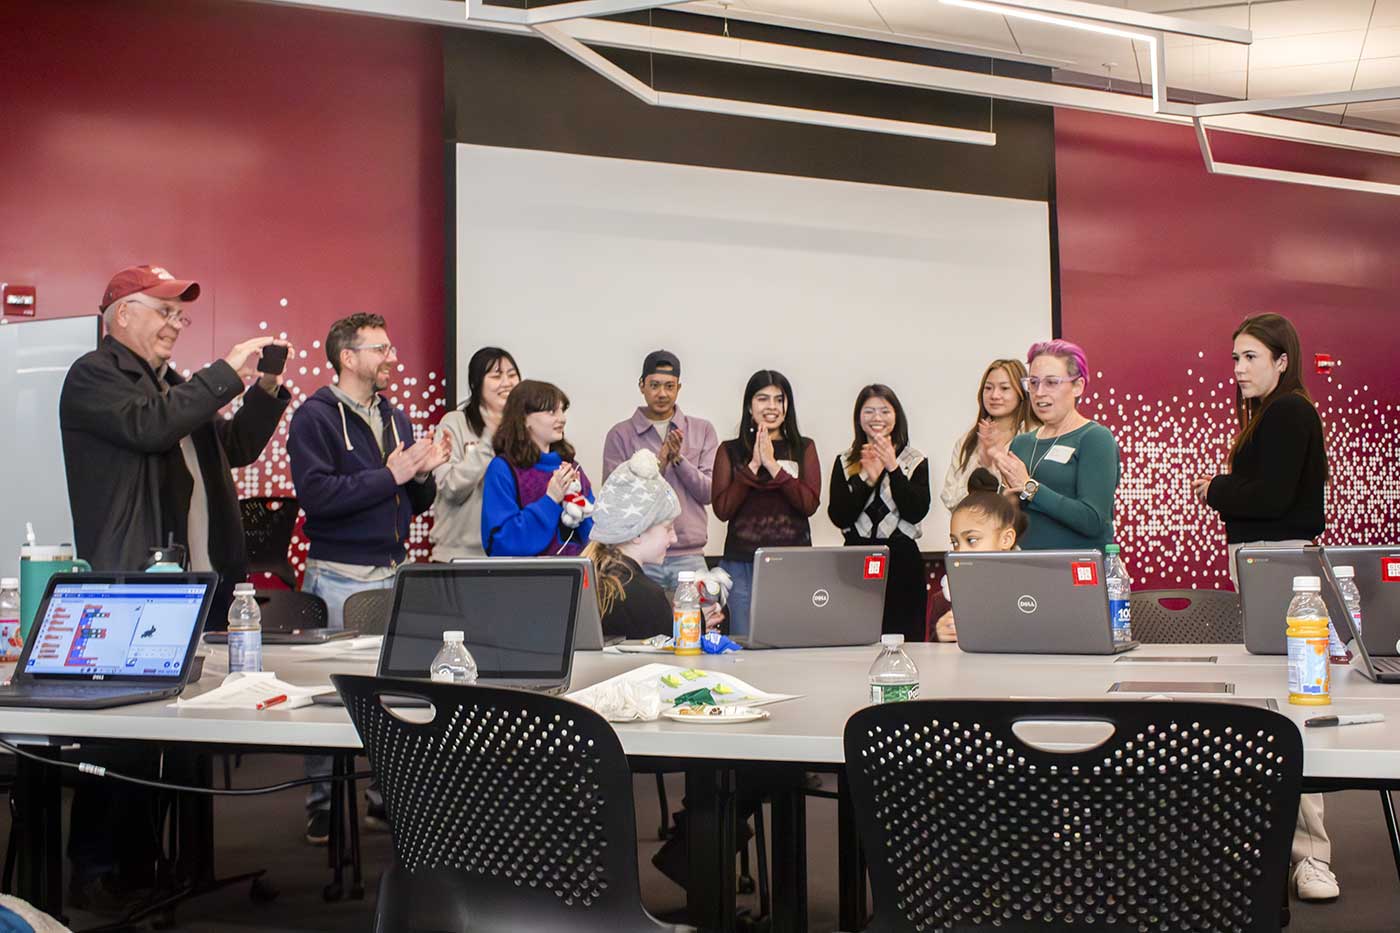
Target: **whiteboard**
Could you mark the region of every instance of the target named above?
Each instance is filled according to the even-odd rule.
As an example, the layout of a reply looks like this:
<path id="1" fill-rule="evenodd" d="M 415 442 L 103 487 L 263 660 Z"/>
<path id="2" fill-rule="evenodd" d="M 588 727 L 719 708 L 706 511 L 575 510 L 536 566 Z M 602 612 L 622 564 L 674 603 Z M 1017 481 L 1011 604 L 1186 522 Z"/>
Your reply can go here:
<path id="1" fill-rule="evenodd" d="M 467 363 L 478 346 L 499 345 L 515 355 L 524 377 L 557 383 L 572 400 L 566 433 L 589 476 L 599 487 L 603 439 L 611 425 L 630 417 L 642 400 L 637 385 L 643 356 L 654 348 L 673 349 L 682 362 L 681 409 L 714 422 L 721 442 L 736 435 L 746 380 L 756 369 L 773 368 L 790 377 L 800 429 L 817 443 L 823 466 L 823 508 L 811 519 L 815 544 L 838 544 L 842 538 L 825 515 L 826 485 L 833 460 L 852 440 L 852 413 L 858 389 L 871 382 L 887 383 L 898 393 L 909 418 L 911 443 L 929 456 L 934 505 L 923 525 L 923 550 L 946 550 L 948 515 L 937 500 L 952 448 L 975 420 L 979 376 L 991 358 L 1018 357 L 1051 332 L 1051 284 L 1048 204 L 1042 202 L 550 152 L 459 144 L 456 156 L 456 382 L 461 398 L 467 394 Z M 712 518 L 707 553 L 721 553 L 725 526 Z"/>
<path id="2" fill-rule="evenodd" d="M 33 522 L 39 544 L 71 543 L 74 539 L 59 425 L 59 397 L 68 368 L 77 358 L 99 345 L 99 317 L 95 315 L 57 319 L 3 322 L 0 326 L 0 430 L 10 447 L 9 454 L 0 458 L 0 576 L 18 576 L 19 547 L 25 541 L 25 522 Z"/>

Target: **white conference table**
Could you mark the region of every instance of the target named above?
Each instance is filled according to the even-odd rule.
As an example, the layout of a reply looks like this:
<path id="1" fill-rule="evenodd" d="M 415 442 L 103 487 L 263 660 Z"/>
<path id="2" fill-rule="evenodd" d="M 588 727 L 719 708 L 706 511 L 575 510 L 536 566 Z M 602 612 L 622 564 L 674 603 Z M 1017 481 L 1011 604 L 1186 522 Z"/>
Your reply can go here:
<path id="1" fill-rule="evenodd" d="M 1400 687 L 1371 683 L 1355 671 L 1334 667 L 1330 707 L 1289 705 L 1284 657 L 1250 655 L 1239 645 L 1149 645 L 1120 656 L 986 655 L 963 653 L 955 645 L 913 644 L 905 648 L 920 670 L 920 698 L 1142 698 L 1148 694 L 1109 693 L 1118 681 L 1221 682 L 1233 684 L 1235 699 L 1273 700 L 1278 710 L 1298 723 L 1305 742 L 1304 774 L 1311 779 L 1400 781 Z M 879 648 L 863 647 L 742 652 L 690 658 L 687 666 L 727 672 L 769 692 L 801 695 L 769 707 L 771 718 L 747 724 L 691 725 L 667 721 L 615 724 L 628 756 L 741 760 L 840 765 L 843 761 L 842 734 L 848 716 L 868 703 L 867 671 Z M 262 711 L 181 709 L 161 701 L 95 712 L 0 708 L 0 734 L 12 740 L 128 740 L 300 749 L 359 749 L 360 740 L 343 709 L 322 706 Z M 305 656 L 285 647 L 267 647 L 264 664 L 289 683 L 326 684 L 332 673 L 373 673 L 372 659 L 300 660 Z M 570 689 L 580 689 L 646 663 L 677 663 L 671 656 L 580 651 L 576 656 Z M 1385 723 L 1322 729 L 1303 729 L 1303 720 L 1320 715 L 1386 712 Z M 188 698 L 217 685 L 227 662 L 223 648 L 208 653 L 205 677 L 185 691 Z M 1194 695 L 1165 689 L 1150 695 L 1190 699 Z M 1176 657 L 1195 661 L 1154 660 Z"/>
<path id="2" fill-rule="evenodd" d="M 1059 698 L 1132 700 L 1151 696 L 1267 702 L 1298 724 L 1304 740 L 1304 777 L 1316 786 L 1332 788 L 1400 786 L 1400 687 L 1373 684 L 1355 671 L 1333 667 L 1332 705 L 1321 707 L 1288 704 L 1285 658 L 1249 655 L 1241 645 L 1151 645 L 1118 656 L 982 655 L 964 653 L 956 645 L 914 644 L 905 646 L 920 670 L 920 698 Z M 800 696 L 769 706 L 770 719 L 741 724 L 623 723 L 614 725 L 629 758 L 667 760 L 687 770 L 688 807 L 713 818 L 702 822 L 729 825 L 700 840 L 702 820 L 693 819 L 692 866 L 699 866 L 702 852 L 720 859 L 691 883 L 690 904 L 703 929 L 732 930 L 733 886 L 715 879 L 732 878 L 732 808 L 712 778 L 739 764 L 841 769 L 843 729 L 850 714 L 868 704 L 867 672 L 879 648 L 863 647 L 761 651 L 687 658 L 685 666 L 728 672 L 762 690 Z M 320 706 L 262 711 L 177 708 L 163 701 L 99 711 L 0 709 L 0 735 L 13 742 L 118 744 L 131 741 L 220 748 L 350 751 L 362 746 L 343 708 Z M 774 905 L 787 911 L 773 928 L 793 930 L 805 927 L 805 834 L 801 803 L 784 802 L 781 834 L 774 797 Z M 292 684 L 325 684 L 333 673 L 374 673 L 373 656 L 314 660 L 293 649 L 269 646 L 264 652 L 264 665 Z M 571 689 L 579 689 L 648 663 L 678 663 L 674 656 L 583 651 L 575 656 Z M 56 905 L 56 820 L 49 819 L 48 837 L 31 857 L 44 866 L 22 866 L 21 877 L 34 885 L 30 900 Z M 862 870 L 842 827 L 841 880 L 843 924 L 864 915 Z M 1334 728 L 1303 728 L 1304 720 L 1318 715 L 1385 712 L 1384 723 Z M 187 698 L 218 685 L 228 664 L 224 648 L 208 649 L 204 677 L 185 691 Z M 1233 694 L 1190 694 L 1170 685 L 1216 682 L 1233 685 Z M 1120 681 L 1168 682 L 1150 693 L 1109 692 Z M 1082 736 L 1066 726 L 1039 739 L 1072 747 Z"/>

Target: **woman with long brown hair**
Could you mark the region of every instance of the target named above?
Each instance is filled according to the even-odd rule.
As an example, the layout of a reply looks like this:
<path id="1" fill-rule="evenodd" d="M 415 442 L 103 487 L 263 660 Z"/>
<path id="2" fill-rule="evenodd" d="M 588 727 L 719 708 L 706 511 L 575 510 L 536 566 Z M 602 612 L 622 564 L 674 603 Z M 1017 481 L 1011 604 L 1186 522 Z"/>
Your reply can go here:
<path id="1" fill-rule="evenodd" d="M 488 556 L 576 556 L 582 551 L 592 527 L 592 518 L 585 518 L 575 526 L 567 518 L 564 501 L 577 482 L 584 497 L 593 502 L 591 485 L 581 466 L 574 461 L 574 448 L 563 438 L 569 399 L 556 385 L 525 379 L 511 390 L 492 441 L 497 454 L 487 468 L 482 491 L 482 544 Z"/>
<path id="2" fill-rule="evenodd" d="M 1324 496 L 1327 465 L 1322 422 L 1302 381 L 1302 354 L 1298 334 L 1288 317 L 1270 313 L 1248 317 L 1232 335 L 1238 432 L 1228 453 L 1228 472 L 1191 481 L 1192 490 L 1201 502 L 1218 511 L 1225 525 L 1231 577 L 1238 587 L 1236 553 L 1243 544 L 1263 542 L 1292 545 L 1311 544 L 1325 529 Z M 1319 794 L 1302 795 L 1292 848 L 1292 880 L 1300 900 L 1332 900 L 1339 895 L 1339 883 L 1330 868 L 1331 844 L 1323 822 L 1323 797 Z"/>
<path id="3" fill-rule="evenodd" d="M 888 386 L 872 383 L 859 391 L 853 415 L 854 438 L 852 445 L 835 459 L 830 479 L 828 517 L 842 532 L 847 546 L 886 545 L 890 554 L 882 630 L 884 634 L 901 633 L 907 641 L 923 641 L 926 628 L 927 586 L 917 540 L 921 534 L 920 523 L 927 514 L 931 497 L 928 462 L 923 453 L 909 444 L 907 419 L 897 396 Z"/>
<path id="4" fill-rule="evenodd" d="M 995 472 L 994 452 L 1008 450 L 1011 441 L 1016 435 L 1039 428 L 1041 422 L 1035 415 L 1022 383 L 1027 374 L 1026 366 L 1018 359 L 996 359 L 987 366 L 978 385 L 978 416 L 973 426 L 956 443 L 939 498 L 950 512 L 969 494 L 968 478 L 979 467 Z"/>

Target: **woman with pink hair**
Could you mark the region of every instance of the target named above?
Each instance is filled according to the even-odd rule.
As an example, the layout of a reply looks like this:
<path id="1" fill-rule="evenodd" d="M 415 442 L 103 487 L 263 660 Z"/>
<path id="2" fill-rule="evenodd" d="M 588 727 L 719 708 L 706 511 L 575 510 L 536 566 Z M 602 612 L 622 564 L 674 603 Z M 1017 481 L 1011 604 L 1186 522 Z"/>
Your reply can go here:
<path id="1" fill-rule="evenodd" d="M 1019 544 L 1025 550 L 1102 548 L 1113 540 L 1113 501 L 1121 474 L 1118 444 L 1110 430 L 1080 413 L 1077 404 L 1087 385 L 1088 371 L 1084 350 L 1074 343 L 1058 339 L 1033 344 L 1027 356 L 1029 374 L 1023 381 L 1035 415 L 1042 423 L 1041 427 L 1013 438 L 1009 450 L 996 453 L 994 462 L 1008 492 L 1016 494 L 1031 517 L 1030 528 Z"/>

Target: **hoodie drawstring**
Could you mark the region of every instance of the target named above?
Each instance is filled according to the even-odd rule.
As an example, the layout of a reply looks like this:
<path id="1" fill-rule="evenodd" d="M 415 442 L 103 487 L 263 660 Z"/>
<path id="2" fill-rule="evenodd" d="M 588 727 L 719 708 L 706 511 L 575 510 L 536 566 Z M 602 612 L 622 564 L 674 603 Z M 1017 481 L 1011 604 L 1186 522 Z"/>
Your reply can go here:
<path id="1" fill-rule="evenodd" d="M 345 447 L 346 451 L 353 451 L 354 448 L 348 435 L 348 428 L 344 404 L 343 402 L 338 401 L 337 406 L 339 410 L 342 423 L 342 428 Z"/>

